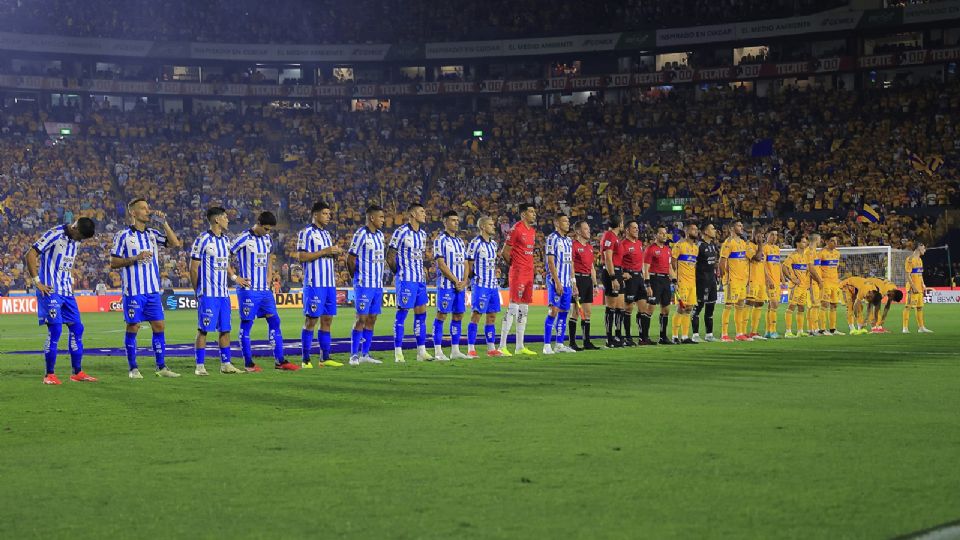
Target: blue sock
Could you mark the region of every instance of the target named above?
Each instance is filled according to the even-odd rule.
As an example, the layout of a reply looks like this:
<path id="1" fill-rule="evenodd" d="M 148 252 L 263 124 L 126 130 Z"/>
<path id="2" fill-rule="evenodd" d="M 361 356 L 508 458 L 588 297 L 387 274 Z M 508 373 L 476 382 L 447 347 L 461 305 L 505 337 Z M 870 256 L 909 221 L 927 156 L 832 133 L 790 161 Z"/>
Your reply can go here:
<path id="1" fill-rule="evenodd" d="M 82 369 L 82 360 L 84 349 L 82 338 L 84 331 L 84 327 L 81 322 L 77 322 L 68 327 L 70 332 L 69 341 L 69 345 L 72 369 L 74 374 L 79 373 Z"/>
<path id="2" fill-rule="evenodd" d="M 310 351 L 312 346 L 313 338 L 313 330 L 303 329 L 301 335 L 302 362 L 310 362 Z"/>
<path id="3" fill-rule="evenodd" d="M 128 332 L 125 335 L 124 343 L 128 364 L 128 368 L 131 370 L 138 368 L 137 359 L 137 334 Z"/>
<path id="4" fill-rule="evenodd" d="M 405 321 L 407 316 L 408 310 L 404 309 L 398 309 L 395 316 L 394 339 L 394 348 L 402 347 L 405 329 Z"/>
<path id="5" fill-rule="evenodd" d="M 253 320 L 248 320 L 240 322 L 239 339 L 241 349 L 245 364 L 245 366 L 250 367 L 254 365 L 252 354 L 251 336 L 250 335 L 254 322 Z"/>
<path id="6" fill-rule="evenodd" d="M 478 330 L 478 324 L 472 322 L 468 324 L 467 339 L 468 345 L 475 346 Z"/>
<path id="7" fill-rule="evenodd" d="M 273 354 L 276 364 L 281 364 L 285 362 L 284 353 L 284 343 L 281 328 L 281 322 L 278 315 L 274 315 L 267 318 L 269 340 L 273 350 Z"/>
<path id="8" fill-rule="evenodd" d="M 434 346 L 441 346 L 443 337 L 443 321 L 435 318 L 433 325 L 433 337 Z"/>
<path id="9" fill-rule="evenodd" d="M 353 329 L 351 335 L 351 356 L 359 355 L 361 348 L 362 330 Z"/>
<path id="10" fill-rule="evenodd" d="M 414 314 L 414 328 L 416 335 L 417 347 L 426 346 L 426 321 L 427 317 L 426 313 Z M 441 337 L 442 335 L 442 329 L 441 331 Z"/>
<path id="11" fill-rule="evenodd" d="M 155 356 L 156 365 L 158 370 L 162 370 L 166 367 L 165 362 L 165 332 L 153 332 L 152 344 Z"/>
<path id="12" fill-rule="evenodd" d="M 204 365 L 205 362 L 206 350 L 205 348 L 199 348 L 195 347 L 195 357 L 197 365 Z"/>
<path id="13" fill-rule="evenodd" d="M 484 328 L 486 344 L 496 346 L 496 328 L 494 324 L 488 324 Z"/>
<path id="14" fill-rule="evenodd" d="M 322 353 L 322 357 L 323 361 L 329 360 L 331 353 L 331 333 L 328 331 L 318 330 L 318 339 Z"/>
<path id="15" fill-rule="evenodd" d="M 372 343 L 373 335 L 373 329 L 363 329 L 362 333 L 363 341 L 362 348 L 362 352 L 363 356 L 368 356 L 370 352 Z"/>
<path id="16" fill-rule="evenodd" d="M 552 339 L 554 328 L 556 321 L 556 317 L 548 313 L 545 320 L 544 325 L 544 337 L 543 341 L 545 345 L 549 345 L 552 343 Z"/>
<path id="17" fill-rule="evenodd" d="M 556 344 L 564 344 L 566 339 L 567 327 L 566 323 L 568 314 L 568 312 L 562 311 L 558 313 L 558 317 L 556 321 Z"/>
<path id="18" fill-rule="evenodd" d="M 47 324 L 48 330 L 48 339 L 45 345 L 44 352 L 44 356 L 46 367 L 46 373 L 51 374 L 55 372 L 55 368 L 58 350 L 58 342 L 62 333 L 62 323 L 51 323 Z"/>
<path id="19" fill-rule="evenodd" d="M 227 363 L 231 361 L 232 352 L 231 349 L 231 345 L 228 344 L 227 346 L 221 346 L 219 349 L 220 355 L 220 359 L 221 363 Z"/>
<path id="20" fill-rule="evenodd" d="M 460 345 L 461 341 L 462 329 L 462 320 L 453 320 L 450 325 L 451 345 L 454 346 Z"/>

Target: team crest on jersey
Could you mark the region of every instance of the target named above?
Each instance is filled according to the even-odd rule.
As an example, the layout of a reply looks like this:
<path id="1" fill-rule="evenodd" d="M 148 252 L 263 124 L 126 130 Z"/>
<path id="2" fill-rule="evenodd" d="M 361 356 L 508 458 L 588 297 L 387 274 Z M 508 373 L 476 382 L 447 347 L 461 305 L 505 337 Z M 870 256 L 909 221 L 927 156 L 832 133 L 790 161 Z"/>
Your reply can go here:
<path id="1" fill-rule="evenodd" d="M 57 310 L 54 308 L 50 308 L 48 311 L 48 315 L 50 319 L 55 319 L 57 315 Z"/>
<path id="2" fill-rule="evenodd" d="M 363 310 L 365 309 L 367 301 L 366 297 L 361 297 L 359 300 L 358 309 Z"/>
<path id="3" fill-rule="evenodd" d="M 310 310 L 312 311 L 316 311 L 318 308 L 318 304 L 316 300 L 312 300 L 310 304 Z"/>
<path id="4" fill-rule="evenodd" d="M 204 317 L 202 321 L 203 322 L 203 326 L 206 327 L 210 325 L 211 319 L 208 317 Z"/>
<path id="5" fill-rule="evenodd" d="M 445 299 L 442 303 L 442 308 L 447 309 L 449 302 L 446 300 Z"/>
<path id="6" fill-rule="evenodd" d="M 248 316 L 250 314 L 251 308 L 247 306 L 246 305 L 243 309 L 243 312 L 245 316 Z"/>
<path id="7" fill-rule="evenodd" d="M 133 319 L 135 316 L 135 309 L 131 308 L 127 310 L 128 318 Z"/>
<path id="8" fill-rule="evenodd" d="M 409 291 L 404 291 L 404 292 L 401 298 L 401 302 L 402 304 L 406 304 L 409 300 L 410 299 L 410 295 Z"/>

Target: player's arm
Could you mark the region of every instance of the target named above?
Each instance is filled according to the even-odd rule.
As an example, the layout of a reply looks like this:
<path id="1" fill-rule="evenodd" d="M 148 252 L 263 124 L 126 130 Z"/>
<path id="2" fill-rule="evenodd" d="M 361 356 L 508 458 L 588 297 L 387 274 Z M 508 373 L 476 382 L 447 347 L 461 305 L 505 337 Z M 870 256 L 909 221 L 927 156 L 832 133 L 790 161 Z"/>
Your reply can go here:
<path id="1" fill-rule="evenodd" d="M 781 269 L 782 275 L 786 278 L 787 282 L 795 284 L 799 284 L 799 280 L 794 271 L 791 264 L 788 264 L 789 260 L 781 264 Z"/>
<path id="2" fill-rule="evenodd" d="M 138 263 L 139 261 L 149 259 L 153 257 L 152 251 L 147 250 L 139 252 L 137 256 L 133 257 L 123 257 L 122 245 L 125 239 L 123 235 L 117 235 L 114 240 L 114 245 L 111 251 L 110 261 L 109 265 L 111 269 L 121 269 Z"/>
<path id="3" fill-rule="evenodd" d="M 820 273 L 819 268 L 814 264 L 811 258 L 808 268 L 809 268 L 809 273 L 811 280 L 816 282 L 821 288 L 823 284 Z"/>
<path id="4" fill-rule="evenodd" d="M 232 281 L 233 281 L 238 285 L 244 287 L 249 287 L 251 284 L 251 280 L 248 278 L 239 275 L 235 270 L 234 266 L 230 263 L 228 263 L 228 275 Z"/>
<path id="5" fill-rule="evenodd" d="M 768 289 L 776 288 L 779 284 L 775 283 L 772 276 L 772 271 L 768 263 L 764 263 L 763 266 L 764 270 L 765 282 Z"/>
<path id="6" fill-rule="evenodd" d="M 180 249 L 183 246 L 183 242 L 176 233 L 170 226 L 166 219 L 165 213 L 161 212 L 155 212 L 155 216 L 157 216 L 162 220 L 161 223 L 164 235 L 167 239 L 166 243 L 167 247 Z"/>
<path id="7" fill-rule="evenodd" d="M 192 287 L 194 291 L 197 291 L 198 279 L 198 272 L 200 261 L 195 259 L 191 259 L 189 270 L 190 278 L 190 282 Z"/>
<path id="8" fill-rule="evenodd" d="M 468 259 L 465 261 L 464 278 L 464 282 L 469 284 L 473 269 L 474 264 L 472 259 Z"/>
<path id="9" fill-rule="evenodd" d="M 572 292 L 574 296 L 578 296 L 578 288 L 576 282 L 576 278 L 574 266 L 573 264 L 570 264 L 570 280 Z"/>
<path id="10" fill-rule="evenodd" d="M 193 244 L 191 250 L 191 257 L 189 270 L 190 276 L 190 281 L 194 291 L 198 291 L 198 273 L 201 260 L 201 254 L 203 253 L 206 243 L 201 236 L 196 239 Z"/>
<path id="11" fill-rule="evenodd" d="M 442 254 L 435 257 L 439 268 L 443 276 L 455 284 L 460 282 L 452 272 L 446 262 Z"/>
<path id="12" fill-rule="evenodd" d="M 512 247 L 514 232 L 511 232 L 510 236 L 504 244 L 501 249 L 500 254 L 501 260 L 502 258 L 507 265 L 511 264 Z"/>
<path id="13" fill-rule="evenodd" d="M 552 253 L 548 253 L 546 257 L 547 267 L 550 278 L 553 282 L 555 287 L 558 291 L 562 290 L 561 284 L 555 261 L 555 257 Z"/>
<path id="14" fill-rule="evenodd" d="M 39 265 L 38 250 L 34 247 L 32 247 L 26 251 L 25 262 L 28 274 L 35 284 L 38 291 L 39 291 L 44 295 L 49 295 L 53 290 L 48 286 L 40 282 L 38 270 Z"/>

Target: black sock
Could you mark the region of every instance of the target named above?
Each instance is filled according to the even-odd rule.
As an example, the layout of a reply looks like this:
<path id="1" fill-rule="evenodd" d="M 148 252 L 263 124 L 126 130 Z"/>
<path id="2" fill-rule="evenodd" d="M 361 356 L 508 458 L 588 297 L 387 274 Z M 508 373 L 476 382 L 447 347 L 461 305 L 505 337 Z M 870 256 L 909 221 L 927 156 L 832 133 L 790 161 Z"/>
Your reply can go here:
<path id="1" fill-rule="evenodd" d="M 615 331 L 617 339 L 622 339 L 623 332 L 622 334 L 624 315 L 624 310 L 617 308 L 614 313 L 615 327 Z"/>
<path id="2" fill-rule="evenodd" d="M 605 310 L 605 324 L 606 336 L 608 341 L 612 341 L 613 335 L 614 313 L 614 308 L 607 307 Z"/>
<path id="3" fill-rule="evenodd" d="M 663 341 L 667 339 L 667 332 L 668 328 L 669 318 L 668 314 L 661 313 L 659 318 L 660 326 L 660 337 Z"/>
<path id="4" fill-rule="evenodd" d="M 569 339 L 571 346 L 576 346 L 576 341 L 577 321 L 573 319 L 570 319 L 568 324 L 569 330 L 568 329 Z"/>
<path id="5" fill-rule="evenodd" d="M 691 330 L 694 335 L 699 334 L 699 316 L 703 309 L 703 303 L 698 303 L 695 307 L 692 313 L 691 318 Z"/>
<path id="6" fill-rule="evenodd" d="M 589 319 L 583 319 L 581 322 L 581 326 L 583 331 L 584 339 L 584 343 L 590 343 L 590 326 L 591 324 Z"/>
<path id="7" fill-rule="evenodd" d="M 649 340 L 649 332 L 651 320 L 650 314 L 644 312 L 639 314 L 638 319 L 641 330 L 640 336 L 642 340 Z"/>
<path id="8" fill-rule="evenodd" d="M 624 333 L 625 337 L 629 340 L 632 339 L 631 330 L 631 318 L 629 314 L 625 310 L 622 314 Z"/>
<path id="9" fill-rule="evenodd" d="M 713 319 L 715 304 L 713 303 L 707 303 L 704 312 L 704 322 L 706 331 L 709 335 L 713 333 Z"/>

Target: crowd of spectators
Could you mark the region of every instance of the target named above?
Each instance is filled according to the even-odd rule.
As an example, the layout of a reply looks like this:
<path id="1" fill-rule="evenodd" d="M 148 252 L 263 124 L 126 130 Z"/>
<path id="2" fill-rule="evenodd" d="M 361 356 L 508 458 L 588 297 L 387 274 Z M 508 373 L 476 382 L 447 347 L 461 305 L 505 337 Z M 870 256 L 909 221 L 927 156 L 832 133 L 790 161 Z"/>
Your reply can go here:
<path id="1" fill-rule="evenodd" d="M 613 214 L 639 218 L 645 232 L 662 223 L 676 233 L 683 222 L 744 220 L 748 228 L 777 228 L 788 246 L 803 232 L 839 233 L 843 245 L 909 246 L 914 239 L 932 240 L 937 211 L 958 204 L 957 169 L 960 133 L 951 120 L 960 112 L 960 86 L 955 83 L 856 92 L 837 90 L 786 91 L 763 99 L 740 90 L 717 89 L 706 92 L 678 88 L 669 93 L 639 95 L 629 104 L 607 104 L 595 99 L 586 105 L 463 111 L 433 101 L 393 112 L 291 111 L 267 107 L 238 112 L 159 113 L 145 109 L 122 113 L 111 110 L 75 111 L 76 133 L 65 139 L 45 135 L 45 111 L 0 109 L 0 231 L 7 247 L 0 256 L 0 274 L 6 287 L 24 288 L 23 255 L 37 235 L 50 226 L 88 215 L 97 221 L 100 234 L 82 250 L 77 267 L 78 288 L 117 287 L 120 277 L 107 266 L 112 233 L 125 225 L 125 202 L 140 196 L 167 214 L 188 245 L 205 227 L 203 209 L 214 204 L 228 208 L 235 232 L 251 224 L 262 209 L 278 214 L 276 265 L 282 279 L 277 288 L 297 287 L 300 271 L 291 261 L 296 231 L 310 221 L 309 208 L 318 199 L 333 206 L 335 235 L 343 248 L 363 221 L 363 208 L 374 203 L 387 209 L 386 234 L 403 222 L 406 205 L 421 200 L 429 213 L 431 236 L 438 232 L 440 214 L 453 207 L 462 213 L 464 236 L 473 236 L 479 215 L 496 216 L 502 236 L 517 217 L 516 203 L 530 200 L 539 207 L 541 232 L 550 231 L 552 216 L 562 212 L 591 223 L 596 234 Z M 161 257 L 164 286 L 188 286 L 186 252 L 165 249 Z M 911 152 L 924 157 L 942 156 L 944 165 L 935 173 L 917 171 L 908 158 Z M 865 203 L 875 205 L 883 223 L 858 223 L 857 216 Z M 681 214 L 659 214 L 656 200 L 670 198 L 685 208 Z M 349 285 L 345 262 L 339 261 L 339 285 Z"/>

